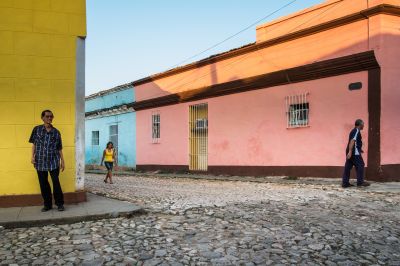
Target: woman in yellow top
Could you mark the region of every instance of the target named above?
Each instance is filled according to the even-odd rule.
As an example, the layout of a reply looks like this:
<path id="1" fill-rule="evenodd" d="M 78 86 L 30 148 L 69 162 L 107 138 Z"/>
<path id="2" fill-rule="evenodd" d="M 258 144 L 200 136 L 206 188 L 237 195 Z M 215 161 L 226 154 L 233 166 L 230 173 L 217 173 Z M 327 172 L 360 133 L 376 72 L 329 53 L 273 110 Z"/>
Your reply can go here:
<path id="1" fill-rule="evenodd" d="M 112 142 L 108 142 L 106 146 L 106 148 L 103 152 L 103 155 L 100 166 L 101 164 L 102 166 L 103 160 L 106 168 L 107 168 L 107 174 L 105 179 L 104 182 L 107 183 L 107 179 L 110 179 L 110 184 L 113 184 L 112 179 L 112 173 L 114 161 L 116 164 L 116 155 L 114 147 Z"/>

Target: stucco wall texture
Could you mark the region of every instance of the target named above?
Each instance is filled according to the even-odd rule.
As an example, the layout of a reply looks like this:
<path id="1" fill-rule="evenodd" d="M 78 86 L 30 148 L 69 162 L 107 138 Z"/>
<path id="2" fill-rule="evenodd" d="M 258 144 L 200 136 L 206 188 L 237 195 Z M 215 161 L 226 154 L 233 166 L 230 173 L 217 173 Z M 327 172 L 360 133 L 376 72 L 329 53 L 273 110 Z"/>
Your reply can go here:
<path id="1" fill-rule="evenodd" d="M 102 157 L 103 152 L 106 147 L 107 142 L 110 140 L 109 135 L 109 127 L 112 125 L 118 125 L 118 152 L 117 156 L 118 166 L 124 167 L 135 168 L 136 164 L 136 132 L 135 128 L 136 122 L 136 117 L 134 112 L 127 112 L 127 113 L 102 117 L 93 119 L 87 119 L 85 123 L 86 136 L 85 141 L 86 142 L 85 157 L 86 165 L 99 165 Z M 99 146 L 92 145 L 92 131 L 99 131 Z"/>
<path id="2" fill-rule="evenodd" d="M 120 105 L 125 104 L 131 103 L 135 101 L 135 98 L 134 91 L 133 87 L 128 87 L 127 89 L 121 90 L 114 92 L 101 95 L 95 97 L 91 97 L 85 101 L 85 112 L 89 112 L 106 108 L 109 108 Z"/>
<path id="3" fill-rule="evenodd" d="M 86 118 L 85 123 L 85 155 L 85 161 L 86 165 L 96 165 L 100 164 L 103 152 L 110 137 L 109 127 L 112 125 L 118 125 L 118 165 L 124 167 L 135 168 L 136 164 L 136 114 L 132 111 L 123 113 L 102 115 L 98 117 Z M 102 95 L 87 99 L 85 103 L 85 111 L 89 112 L 105 108 L 109 108 L 120 105 L 134 102 L 135 98 L 133 86 L 126 89 Z M 92 131 L 99 131 L 99 145 L 92 145 Z"/>
<path id="4" fill-rule="evenodd" d="M 348 84 L 357 81 L 367 84 L 367 73 L 363 72 L 284 86 L 280 86 L 194 102 L 158 108 L 161 118 L 161 139 L 159 144 L 151 144 L 151 125 L 148 121 L 152 110 L 137 111 L 137 127 L 138 148 L 137 159 L 139 164 L 184 165 L 188 164 L 189 137 L 188 132 L 188 116 L 187 112 L 189 105 L 207 102 L 209 107 L 208 127 L 209 149 L 208 162 L 209 166 L 231 165 L 250 166 L 254 165 L 273 166 L 340 166 L 344 163 L 345 145 L 348 132 L 353 126 L 353 120 L 363 117 L 367 122 L 368 118 L 367 101 L 367 86 L 362 90 L 348 91 Z M 286 114 L 284 97 L 291 94 L 309 92 L 310 112 L 310 128 L 286 129 Z M 368 131 L 363 131 L 363 139 L 368 139 Z"/>
<path id="5" fill-rule="evenodd" d="M 28 141 L 32 128 L 38 124 L 42 124 L 40 117 L 41 110 L 51 109 L 55 114 L 54 124 L 61 132 L 63 140 L 66 169 L 60 176 L 61 185 L 65 192 L 75 192 L 75 113 L 76 51 L 77 37 L 86 37 L 86 19 L 85 0 L 70 0 L 66 1 L 52 0 L 0 0 L 0 133 L 0 152 L 4 155 L 0 163 L 0 195 L 40 194 L 37 175 L 30 161 L 31 151 L 31 145 Z"/>
<path id="6" fill-rule="evenodd" d="M 341 166 L 344 162 L 344 151 L 347 135 L 357 117 L 368 121 L 368 103 L 367 98 L 368 86 L 367 71 L 353 74 L 278 87 L 203 100 L 209 104 L 209 165 L 261 165 L 284 166 L 310 165 L 317 166 Z M 357 21 L 284 42 L 168 76 L 154 79 L 150 82 L 136 86 L 136 101 L 154 98 L 178 92 L 201 88 L 207 86 L 285 69 L 366 51 L 373 50 L 381 67 L 381 164 L 400 164 L 400 119 L 398 115 L 398 104 L 400 100 L 400 63 L 398 59 L 400 54 L 400 17 L 392 15 L 379 14 Z M 161 115 L 161 143 L 151 146 L 150 122 L 151 110 L 137 111 L 137 133 L 138 139 L 148 140 L 138 144 L 137 165 L 143 165 L 188 165 L 188 114 L 188 105 L 197 103 L 195 102 L 157 108 Z M 261 42 L 365 10 L 381 4 L 388 4 L 400 6 L 400 0 L 334 0 L 257 27 L 257 42 Z M 286 129 L 284 97 L 298 92 L 310 92 L 310 127 L 298 129 Z M 359 91 L 348 91 L 348 83 L 363 81 L 363 89 Z M 364 143 L 367 144 L 367 130 L 363 130 Z M 174 120 L 174 128 L 170 126 Z"/>

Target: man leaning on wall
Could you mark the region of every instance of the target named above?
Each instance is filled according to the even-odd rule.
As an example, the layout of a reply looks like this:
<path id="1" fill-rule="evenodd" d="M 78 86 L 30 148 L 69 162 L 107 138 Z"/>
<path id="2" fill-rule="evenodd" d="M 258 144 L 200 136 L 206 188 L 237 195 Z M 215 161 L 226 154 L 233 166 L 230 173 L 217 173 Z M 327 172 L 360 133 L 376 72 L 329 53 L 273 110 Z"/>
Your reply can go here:
<path id="1" fill-rule="evenodd" d="M 59 211 L 64 211 L 64 199 L 63 194 L 59 180 L 59 172 L 64 170 L 65 166 L 62 148 L 62 141 L 60 132 L 52 125 L 52 123 L 54 116 L 51 110 L 44 110 L 41 114 L 41 118 L 45 124 L 34 127 L 29 142 L 32 143 L 32 156 L 31 161 L 37 171 L 41 193 L 44 203 L 44 207 L 42 208 L 42 212 L 46 212 L 52 209 L 52 197 L 51 188 L 48 181 L 48 174 L 49 172 L 52 180 L 54 199 Z"/>

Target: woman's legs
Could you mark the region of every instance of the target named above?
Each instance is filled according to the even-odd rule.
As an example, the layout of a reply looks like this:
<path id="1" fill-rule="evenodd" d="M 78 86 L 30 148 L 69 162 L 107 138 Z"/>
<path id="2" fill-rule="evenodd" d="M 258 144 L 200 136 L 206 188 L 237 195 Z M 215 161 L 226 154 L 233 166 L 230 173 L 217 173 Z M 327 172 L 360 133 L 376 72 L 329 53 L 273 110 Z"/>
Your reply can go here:
<path id="1" fill-rule="evenodd" d="M 114 183 L 112 181 L 112 169 L 113 165 L 112 162 L 105 162 L 105 165 L 107 169 L 107 174 L 105 179 L 104 182 L 107 183 L 107 179 L 110 179 L 110 184 Z"/>
<path id="2" fill-rule="evenodd" d="M 112 177 L 112 170 L 110 170 L 109 173 L 110 184 L 113 184 Z"/>

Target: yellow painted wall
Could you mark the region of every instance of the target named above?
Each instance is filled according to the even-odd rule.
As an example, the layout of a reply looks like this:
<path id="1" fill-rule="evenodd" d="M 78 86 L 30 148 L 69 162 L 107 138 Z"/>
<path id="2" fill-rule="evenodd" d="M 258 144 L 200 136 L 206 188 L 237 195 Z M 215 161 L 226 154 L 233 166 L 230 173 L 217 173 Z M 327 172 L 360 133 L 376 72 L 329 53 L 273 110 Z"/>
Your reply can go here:
<path id="1" fill-rule="evenodd" d="M 32 128 L 36 125 L 41 123 L 40 114 L 43 109 L 51 109 L 55 114 L 54 124 L 61 132 L 63 140 L 65 161 L 67 169 L 59 176 L 64 192 L 75 192 L 75 102 L 76 58 L 76 41 L 78 36 L 86 36 L 86 11 L 85 0 L 0 0 L 0 151 L 1 155 L 0 164 L 0 195 L 39 194 L 40 190 L 35 169 L 30 162 L 31 150 L 31 145 L 28 141 Z"/>

